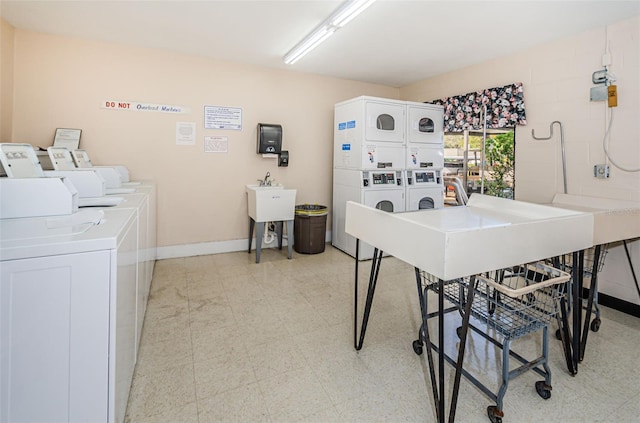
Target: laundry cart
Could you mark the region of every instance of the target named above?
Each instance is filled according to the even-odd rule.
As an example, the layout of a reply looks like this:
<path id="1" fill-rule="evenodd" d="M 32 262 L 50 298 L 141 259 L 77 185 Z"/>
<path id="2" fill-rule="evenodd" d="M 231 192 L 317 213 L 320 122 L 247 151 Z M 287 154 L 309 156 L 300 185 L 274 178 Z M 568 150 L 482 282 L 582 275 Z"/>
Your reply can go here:
<path id="1" fill-rule="evenodd" d="M 545 378 L 535 383 L 536 392 L 545 400 L 551 397 L 551 372 L 548 365 L 549 345 L 548 328 L 553 318 L 559 315 L 559 302 L 565 291 L 570 275 L 541 262 L 536 262 L 480 274 L 476 276 L 459 278 L 439 284 L 438 278 L 416 268 L 416 277 L 420 297 L 423 322 L 417 338 L 413 343 L 414 352 L 420 356 L 423 352 L 423 345 L 428 345 L 428 355 L 436 346 L 431 343 L 427 321 L 431 317 L 437 317 L 438 313 L 429 314 L 427 306 L 429 290 L 438 293 L 439 288 L 443 290 L 444 298 L 454 305 L 444 312 L 459 311 L 464 318 L 465 313 L 469 313 L 487 328 L 493 329 L 496 336 L 491 336 L 482 328 L 470 323 L 468 327 L 490 342 L 502 349 L 501 383 L 498 391 L 494 392 L 471 373 L 462 368 L 461 373 L 478 388 L 497 403 L 486 408 L 488 416 L 492 423 L 501 422 L 503 415 L 503 400 L 510 380 L 530 370 L 534 371 Z M 511 342 L 529 334 L 542 330 L 542 346 L 540 355 L 529 361 L 511 349 Z M 510 358 L 516 359 L 522 365 L 511 370 Z M 460 338 L 466 337 L 465 329 L 462 325 L 456 331 Z M 445 359 L 456 367 L 456 361 L 447 355 Z M 470 307 L 465 307 L 468 302 Z"/>

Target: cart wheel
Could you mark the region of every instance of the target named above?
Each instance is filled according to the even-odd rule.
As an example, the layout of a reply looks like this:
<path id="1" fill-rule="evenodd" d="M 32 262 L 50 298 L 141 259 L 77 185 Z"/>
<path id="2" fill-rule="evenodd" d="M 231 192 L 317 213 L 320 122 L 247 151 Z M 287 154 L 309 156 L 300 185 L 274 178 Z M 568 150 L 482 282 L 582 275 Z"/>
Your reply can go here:
<path id="1" fill-rule="evenodd" d="M 488 406 L 487 409 L 487 414 L 489 418 L 492 423 L 502 423 L 502 418 L 504 415 L 503 411 L 498 410 L 497 406 Z"/>
<path id="2" fill-rule="evenodd" d="M 421 355 L 423 352 L 423 344 L 421 340 L 415 340 L 412 345 L 413 347 L 414 352 L 418 355 Z"/>
<path id="3" fill-rule="evenodd" d="M 598 332 L 600 327 L 601 321 L 601 319 L 599 318 L 595 318 L 591 323 L 590 327 L 593 332 Z"/>
<path id="4" fill-rule="evenodd" d="M 536 381 L 535 386 L 536 390 L 539 396 L 546 400 L 550 398 L 551 396 L 551 386 L 546 384 L 545 381 Z"/>
<path id="5" fill-rule="evenodd" d="M 555 336 L 557 340 L 562 340 L 560 329 L 557 329 L 555 333 Z"/>
<path id="6" fill-rule="evenodd" d="M 459 339 L 463 338 L 462 337 L 462 327 L 460 326 L 456 328 L 456 333 Z"/>

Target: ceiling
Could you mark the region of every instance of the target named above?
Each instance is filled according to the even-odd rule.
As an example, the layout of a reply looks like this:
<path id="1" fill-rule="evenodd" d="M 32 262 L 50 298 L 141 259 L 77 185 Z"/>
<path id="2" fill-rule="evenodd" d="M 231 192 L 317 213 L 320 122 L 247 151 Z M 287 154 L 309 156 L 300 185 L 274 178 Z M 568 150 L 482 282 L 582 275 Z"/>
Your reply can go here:
<path id="1" fill-rule="evenodd" d="M 275 1 L 271 0 L 199 1 L 132 0 L 116 1 L 56 1 L 1 0 L 0 14 L 5 21 L 20 29 L 155 48 L 272 68 L 303 72 L 401 87 L 426 78 L 510 54 L 520 50 L 640 14 L 640 0 L 560 1 L 496 1 L 378 0 L 354 20 L 294 65 L 284 65 L 282 58 L 294 45 L 332 13 L 343 1 Z"/>

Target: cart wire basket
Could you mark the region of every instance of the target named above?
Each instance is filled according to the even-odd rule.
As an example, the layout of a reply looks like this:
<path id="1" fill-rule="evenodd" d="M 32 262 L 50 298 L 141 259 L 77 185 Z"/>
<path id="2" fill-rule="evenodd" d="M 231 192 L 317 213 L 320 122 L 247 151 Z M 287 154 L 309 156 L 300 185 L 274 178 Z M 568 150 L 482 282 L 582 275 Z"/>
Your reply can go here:
<path id="1" fill-rule="evenodd" d="M 591 298 L 591 310 L 588 311 L 596 316 L 591 322 L 590 327 L 593 332 L 598 332 L 601 325 L 601 312 L 599 307 L 598 292 L 598 281 L 597 274 L 601 272 L 604 266 L 606 257 L 608 253 L 607 245 L 602 245 L 599 249 L 599 253 L 596 259 L 596 247 L 592 247 L 584 251 L 583 266 L 583 270 L 582 274 L 584 280 L 590 279 L 589 289 L 589 294 Z M 573 258 L 573 254 L 567 254 L 553 259 L 552 265 L 568 273 L 573 273 L 574 267 Z M 572 288 L 570 283 L 566 293 L 568 298 L 567 303 L 568 311 L 571 311 L 572 302 L 569 300 L 572 296 Z M 585 298 L 582 305 L 584 310 L 589 310 L 589 299 Z M 559 329 L 556 333 L 556 338 L 561 340 Z"/>
<path id="2" fill-rule="evenodd" d="M 542 398 L 547 399 L 551 396 L 551 374 L 548 364 L 548 327 L 552 319 L 557 318 L 559 311 L 559 301 L 563 297 L 570 275 L 543 262 L 536 262 L 483 273 L 474 277 L 466 277 L 444 282 L 439 286 L 437 278 L 425 272 L 420 272 L 423 292 L 432 291 L 437 292 L 441 285 L 444 292 L 444 298 L 455 306 L 445 311 L 458 310 L 462 315 L 468 296 L 468 289 L 474 289 L 474 299 L 471 305 L 470 314 L 486 326 L 495 330 L 496 334 L 493 338 L 487 332 L 473 325 L 468 327 L 502 349 L 502 364 L 501 385 L 497 393 L 493 392 L 472 375 L 463 370 L 463 375 L 488 396 L 496 402 L 496 406 L 489 406 L 487 410 L 489 419 L 493 422 L 501 422 L 503 415 L 503 399 L 510 380 L 529 370 L 534 370 L 546 379 L 536 383 L 536 390 Z M 541 356 L 530 362 L 510 349 L 510 341 L 543 329 L 542 351 Z M 420 355 L 423 342 L 426 338 L 422 325 L 419 339 L 414 342 L 414 351 Z M 514 369 L 510 369 L 509 360 L 511 356 L 516 359 L 523 365 Z M 433 317 L 436 313 L 431 313 L 427 317 Z M 496 338 L 501 334 L 502 342 Z M 462 328 L 458 328 L 458 337 Z"/>
<path id="3" fill-rule="evenodd" d="M 583 278 L 589 278 L 593 276 L 595 256 L 595 247 L 591 247 L 584 252 Z M 560 257 L 558 263 L 555 263 L 555 267 L 567 272 L 571 273 L 573 269 L 573 254 L 567 254 Z M 599 256 L 597 260 L 597 267 L 595 267 L 597 273 L 601 272 L 604 266 L 606 255 L 609 253 L 606 245 L 601 248 Z"/>

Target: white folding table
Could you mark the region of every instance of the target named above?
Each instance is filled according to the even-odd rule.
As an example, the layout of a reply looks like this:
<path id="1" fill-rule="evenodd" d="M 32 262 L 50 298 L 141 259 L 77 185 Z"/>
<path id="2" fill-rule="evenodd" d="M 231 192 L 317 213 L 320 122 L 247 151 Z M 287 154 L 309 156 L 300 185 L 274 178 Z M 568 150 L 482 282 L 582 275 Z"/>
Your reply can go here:
<path id="1" fill-rule="evenodd" d="M 438 385 L 435 379 L 435 369 L 430 359 L 429 365 L 438 422 L 445 422 L 444 367 L 444 306 L 443 287 L 446 281 L 477 275 L 494 270 L 507 268 L 585 249 L 593 245 L 593 215 L 589 213 L 474 194 L 466 206 L 402 213 L 389 213 L 352 202 L 347 202 L 345 229 L 347 233 L 379 250 L 391 255 L 437 278 L 439 286 L 438 293 L 439 311 Z M 454 417 L 469 319 L 473 289 L 469 289 L 469 297 L 464 314 L 449 416 L 449 421 L 453 421 Z M 356 321 L 354 325 L 354 347 L 361 349 L 376 284 L 382 253 L 379 258 L 373 257 L 369 287 L 359 339 Z M 358 259 L 356 257 L 356 294 L 354 306 L 357 310 Z M 425 321 L 425 312 L 423 308 L 423 325 Z"/>

